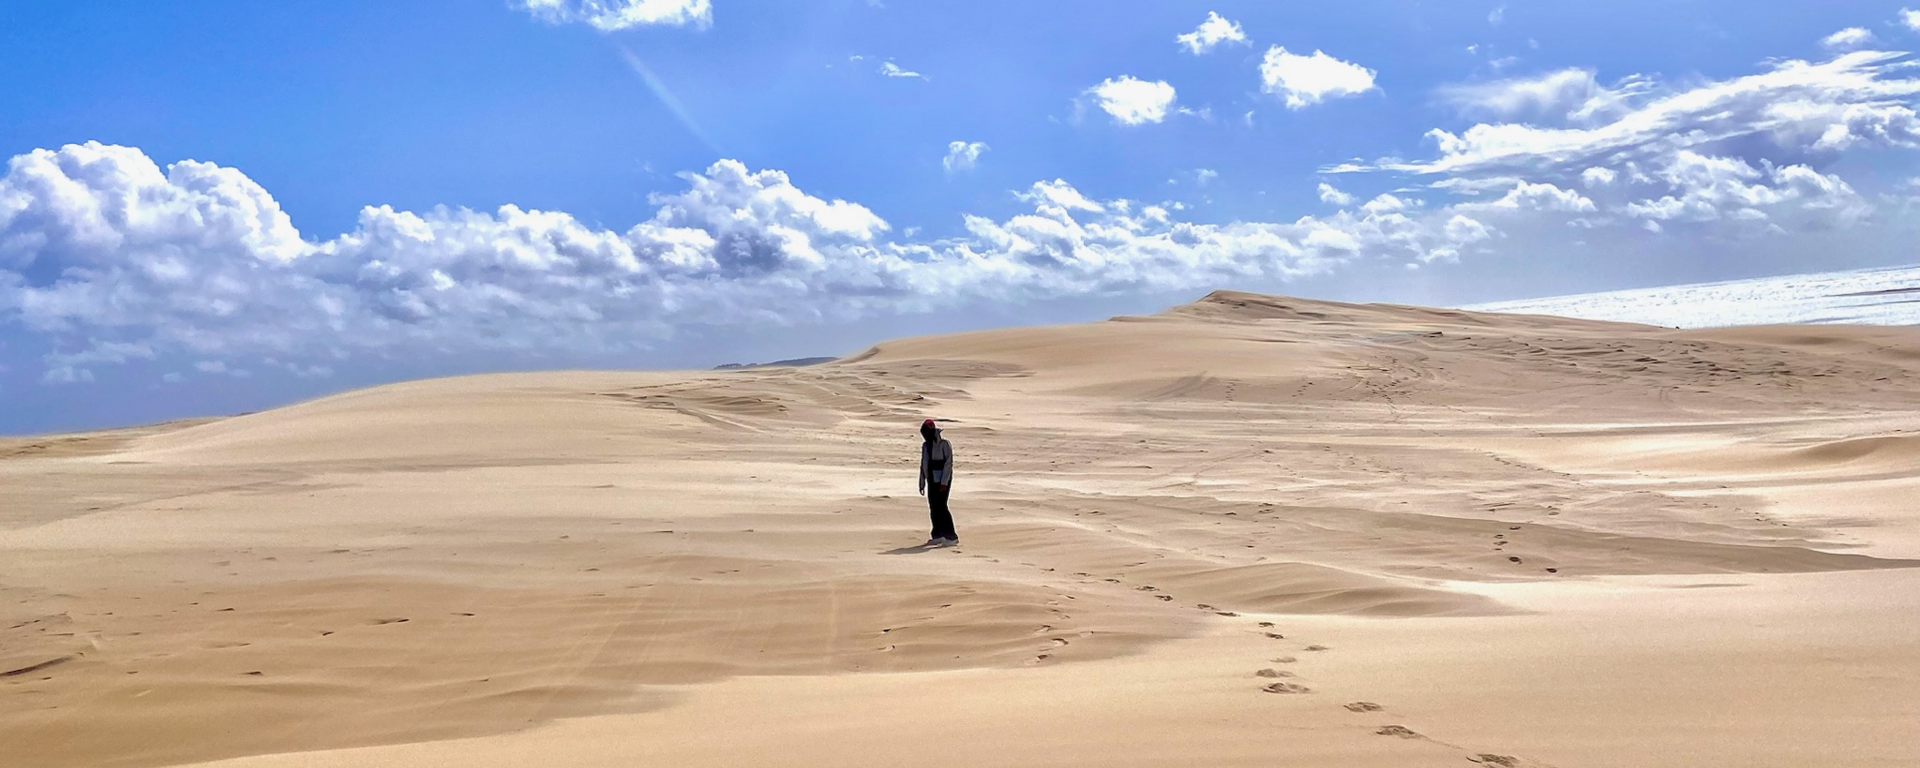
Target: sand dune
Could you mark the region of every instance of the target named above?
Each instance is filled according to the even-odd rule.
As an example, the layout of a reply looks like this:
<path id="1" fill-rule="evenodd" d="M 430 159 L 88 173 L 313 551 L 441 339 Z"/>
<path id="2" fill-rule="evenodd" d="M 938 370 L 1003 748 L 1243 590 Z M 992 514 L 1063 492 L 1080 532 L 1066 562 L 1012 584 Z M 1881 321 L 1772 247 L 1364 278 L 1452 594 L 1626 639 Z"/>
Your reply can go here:
<path id="1" fill-rule="evenodd" d="M 422 381 L 359 391 L 247 416 L 114 432 L 0 440 L 0 763 L 25 766 L 1060 765 L 1915 766 L 1920 758 L 1920 518 L 1919 330 L 1825 326 L 1682 331 L 1592 321 L 1310 301 L 1223 292 L 1158 315 L 1082 325 L 902 339 L 823 366 L 676 373 L 559 372 Z M 960 455 L 955 500 L 964 546 L 926 551 L 913 428 L 922 417 L 941 418 Z"/>

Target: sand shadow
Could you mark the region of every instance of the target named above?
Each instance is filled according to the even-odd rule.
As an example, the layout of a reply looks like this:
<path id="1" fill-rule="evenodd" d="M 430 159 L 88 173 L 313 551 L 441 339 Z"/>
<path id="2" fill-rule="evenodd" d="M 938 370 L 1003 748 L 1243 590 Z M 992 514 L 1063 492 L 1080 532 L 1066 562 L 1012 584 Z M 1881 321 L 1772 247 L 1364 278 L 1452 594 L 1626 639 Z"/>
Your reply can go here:
<path id="1" fill-rule="evenodd" d="M 945 548 L 939 545 L 921 544 L 919 545 L 908 546 L 885 551 L 879 554 L 888 555 L 906 555 L 919 554 Z"/>

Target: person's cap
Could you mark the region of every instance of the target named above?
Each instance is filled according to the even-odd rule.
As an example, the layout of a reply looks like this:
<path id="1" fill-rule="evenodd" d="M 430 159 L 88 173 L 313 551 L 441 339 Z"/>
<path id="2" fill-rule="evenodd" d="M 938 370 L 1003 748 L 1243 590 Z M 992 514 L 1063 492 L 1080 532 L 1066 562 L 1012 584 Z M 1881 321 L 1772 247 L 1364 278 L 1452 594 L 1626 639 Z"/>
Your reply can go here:
<path id="1" fill-rule="evenodd" d="M 925 420 L 921 426 L 923 429 L 936 428 L 935 421 L 929 418 Z"/>

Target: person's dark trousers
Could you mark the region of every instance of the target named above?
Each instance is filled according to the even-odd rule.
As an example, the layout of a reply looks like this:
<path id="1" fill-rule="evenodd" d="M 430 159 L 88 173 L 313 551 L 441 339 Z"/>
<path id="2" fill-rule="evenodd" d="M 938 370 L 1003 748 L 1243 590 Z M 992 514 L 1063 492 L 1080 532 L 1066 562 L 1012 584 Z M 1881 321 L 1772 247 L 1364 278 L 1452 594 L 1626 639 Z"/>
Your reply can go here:
<path id="1" fill-rule="evenodd" d="M 952 517 L 948 508 L 948 500 L 950 492 L 950 485 L 930 484 L 928 496 L 932 523 L 932 538 L 958 539 Z"/>

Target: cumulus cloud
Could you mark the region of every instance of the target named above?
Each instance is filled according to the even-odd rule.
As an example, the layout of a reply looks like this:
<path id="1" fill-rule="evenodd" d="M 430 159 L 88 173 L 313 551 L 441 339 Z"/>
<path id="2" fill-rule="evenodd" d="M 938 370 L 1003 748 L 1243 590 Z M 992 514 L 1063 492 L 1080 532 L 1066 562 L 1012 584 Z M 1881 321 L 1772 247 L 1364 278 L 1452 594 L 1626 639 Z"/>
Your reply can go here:
<path id="1" fill-rule="evenodd" d="M 1597 206 L 1592 200 L 1573 190 L 1561 188 L 1551 183 L 1532 183 L 1521 181 L 1513 186 L 1503 197 L 1487 202 L 1468 203 L 1457 206 L 1458 210 L 1490 210 L 1588 213 L 1597 211 Z"/>
<path id="2" fill-rule="evenodd" d="M 1336 188 L 1324 181 L 1318 184 L 1318 196 L 1322 202 L 1342 207 L 1348 206 L 1355 202 L 1355 197 Z"/>
<path id="3" fill-rule="evenodd" d="M 1382 193 L 1361 206 L 1361 210 L 1365 213 L 1375 215 L 1405 211 L 1418 206 L 1418 201 L 1410 200 L 1388 193 Z"/>
<path id="4" fill-rule="evenodd" d="M 594 227 L 564 213 L 503 206 L 494 210 L 364 208 L 352 230 L 331 239 L 304 238 L 268 194 L 236 169 L 187 160 L 162 168 L 137 149 L 90 143 L 14 156 L 0 180 L 0 325 L 14 325 L 47 341 L 43 378 L 50 383 L 84 383 L 101 367 L 152 359 L 208 375 L 271 370 L 318 377 L 359 356 L 622 350 L 669 337 L 682 327 L 823 321 L 957 303 L 1127 291 L 1208 288 L 1239 279 L 1289 279 L 1365 259 L 1420 262 L 1451 258 L 1498 234 L 1494 224 L 1462 210 L 1416 214 L 1384 207 L 1284 222 L 1198 223 L 1184 220 L 1177 205 L 1091 197 L 1062 179 L 1037 183 L 1017 196 L 1029 209 L 1003 218 L 963 216 L 964 235 L 936 240 L 901 239 L 884 219 L 860 204 L 808 195 L 783 174 L 723 159 L 700 173 L 683 173 L 684 190 L 652 197 L 653 215 L 623 231 Z"/>
<path id="5" fill-rule="evenodd" d="M 1146 81 L 1124 76 L 1108 79 L 1086 91 L 1100 107 L 1122 125 L 1137 125 L 1162 122 L 1167 116 L 1177 96 L 1174 87 L 1163 81 Z"/>
<path id="6" fill-rule="evenodd" d="M 1772 222 L 1783 216 L 1802 228 L 1830 229 L 1852 225 L 1870 214 L 1871 207 L 1853 188 L 1837 176 L 1820 173 L 1804 165 L 1756 167 L 1739 158 L 1716 157 L 1683 151 L 1654 175 L 1675 191 L 1669 195 L 1630 202 L 1625 209 L 1631 217 L 1664 222 L 1711 222 L 1726 219 L 1745 222 Z"/>
<path id="7" fill-rule="evenodd" d="M 709 26 L 712 19 L 711 0 L 516 0 L 516 5 L 546 23 L 583 23 L 603 31 L 615 31 L 644 26 Z"/>
<path id="8" fill-rule="evenodd" d="M 1065 180 L 1057 179 L 1051 182 L 1036 182 L 1029 191 L 1015 196 L 1042 208 L 1055 208 L 1066 211 L 1075 211 L 1104 212 L 1105 208 L 1082 194 Z"/>
<path id="9" fill-rule="evenodd" d="M 1281 96 L 1289 109 L 1301 109 L 1330 99 L 1355 96 L 1374 90 L 1376 71 L 1334 58 L 1317 49 L 1311 56 L 1289 53 L 1284 47 L 1274 46 L 1268 50 L 1260 67 L 1263 89 L 1267 93 Z"/>
<path id="10" fill-rule="evenodd" d="M 1248 38 L 1239 24 L 1221 17 L 1217 12 L 1210 11 L 1207 18 L 1192 32 L 1176 36 L 1176 41 L 1194 55 L 1200 55 L 1210 51 L 1221 45 L 1230 43 L 1247 44 Z"/>
<path id="11" fill-rule="evenodd" d="M 1601 167 L 1595 167 L 1584 170 L 1581 174 L 1581 178 L 1584 184 L 1590 188 L 1610 186 L 1618 180 L 1619 173 L 1613 169 Z"/>
<path id="12" fill-rule="evenodd" d="M 983 142 L 952 141 L 949 145 L 948 153 L 942 160 L 943 167 L 949 172 L 968 170 L 975 168 L 981 155 L 990 149 L 988 145 Z"/>
<path id="13" fill-rule="evenodd" d="M 1900 16 L 1901 22 L 1912 31 L 1920 32 L 1920 10 L 1903 9 Z"/>
<path id="14" fill-rule="evenodd" d="M 1862 47 L 1875 43 L 1875 38 L 1869 30 L 1859 27 L 1853 27 L 1838 31 L 1822 39 L 1822 45 L 1830 49 L 1839 50 L 1848 50 Z"/>

